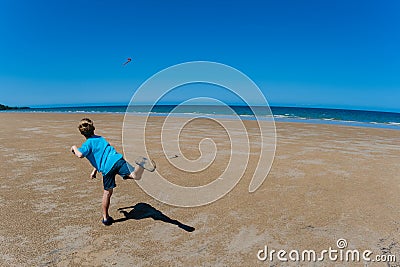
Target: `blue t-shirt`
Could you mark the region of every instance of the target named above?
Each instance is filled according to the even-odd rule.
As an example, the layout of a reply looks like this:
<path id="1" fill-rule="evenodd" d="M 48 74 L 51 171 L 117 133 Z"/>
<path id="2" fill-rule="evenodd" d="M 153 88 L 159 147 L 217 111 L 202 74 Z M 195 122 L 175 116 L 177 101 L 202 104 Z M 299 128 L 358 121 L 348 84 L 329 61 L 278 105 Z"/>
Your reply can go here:
<path id="1" fill-rule="evenodd" d="M 94 135 L 87 139 L 78 150 L 90 161 L 91 165 L 104 175 L 106 175 L 117 161 L 122 158 L 122 155 L 117 152 L 106 140 L 106 139 L 100 136 Z"/>

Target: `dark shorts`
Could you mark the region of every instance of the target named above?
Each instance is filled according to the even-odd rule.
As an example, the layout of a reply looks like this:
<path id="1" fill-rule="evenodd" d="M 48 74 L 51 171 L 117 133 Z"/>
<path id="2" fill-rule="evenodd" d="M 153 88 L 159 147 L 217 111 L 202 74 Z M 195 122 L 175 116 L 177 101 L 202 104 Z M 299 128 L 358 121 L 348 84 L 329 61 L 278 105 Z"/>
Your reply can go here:
<path id="1" fill-rule="evenodd" d="M 104 190 L 108 190 L 116 187 L 115 176 L 118 174 L 123 177 L 128 175 L 134 171 L 134 167 L 129 164 L 124 158 L 121 158 L 115 163 L 110 171 L 105 175 L 103 175 L 103 182 Z"/>

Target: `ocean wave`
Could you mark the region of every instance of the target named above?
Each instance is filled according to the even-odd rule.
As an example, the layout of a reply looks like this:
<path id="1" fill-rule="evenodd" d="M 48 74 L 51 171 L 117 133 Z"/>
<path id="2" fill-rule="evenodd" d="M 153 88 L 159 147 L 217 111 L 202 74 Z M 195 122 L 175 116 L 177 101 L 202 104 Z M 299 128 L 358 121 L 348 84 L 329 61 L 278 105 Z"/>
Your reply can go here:
<path id="1" fill-rule="evenodd" d="M 274 118 L 291 118 L 292 117 L 293 119 L 293 116 L 287 116 L 286 114 L 284 115 L 273 115 Z"/>

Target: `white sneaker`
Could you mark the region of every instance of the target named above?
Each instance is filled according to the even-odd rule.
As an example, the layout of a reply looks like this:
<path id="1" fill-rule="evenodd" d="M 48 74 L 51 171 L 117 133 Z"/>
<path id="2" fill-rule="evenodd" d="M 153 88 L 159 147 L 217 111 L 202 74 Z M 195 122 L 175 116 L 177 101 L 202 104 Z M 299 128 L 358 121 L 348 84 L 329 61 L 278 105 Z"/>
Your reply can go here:
<path id="1" fill-rule="evenodd" d="M 142 157 L 138 157 L 135 161 L 136 164 L 151 172 L 154 172 L 156 168 L 156 165 L 154 161 L 141 156 Z"/>

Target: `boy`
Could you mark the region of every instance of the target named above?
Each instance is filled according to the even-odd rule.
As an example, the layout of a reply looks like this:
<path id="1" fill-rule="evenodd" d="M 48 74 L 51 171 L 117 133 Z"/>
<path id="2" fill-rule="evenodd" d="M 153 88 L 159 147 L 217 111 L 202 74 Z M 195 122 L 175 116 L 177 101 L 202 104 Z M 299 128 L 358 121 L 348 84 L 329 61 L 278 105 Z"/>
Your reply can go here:
<path id="1" fill-rule="evenodd" d="M 123 177 L 123 179 L 129 179 L 140 180 L 145 169 L 150 171 L 154 171 L 156 167 L 154 161 L 150 161 L 146 158 L 140 157 L 134 162 L 139 166 L 135 168 L 125 161 L 122 155 L 117 152 L 103 137 L 94 134 L 95 128 L 93 124 L 93 121 L 88 118 L 85 118 L 80 121 L 78 128 L 81 134 L 85 136 L 86 140 L 79 149 L 75 145 L 71 147 L 71 152 L 80 158 L 86 157 L 94 168 L 90 176 L 93 180 L 99 170 L 103 176 L 103 183 L 104 189 L 102 201 L 102 208 L 103 216 L 102 223 L 107 226 L 113 224 L 113 218 L 109 215 L 108 211 L 113 190 L 116 186 L 115 179 L 116 173 Z"/>

